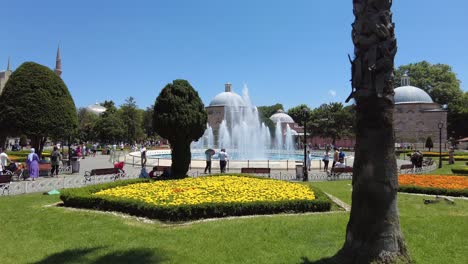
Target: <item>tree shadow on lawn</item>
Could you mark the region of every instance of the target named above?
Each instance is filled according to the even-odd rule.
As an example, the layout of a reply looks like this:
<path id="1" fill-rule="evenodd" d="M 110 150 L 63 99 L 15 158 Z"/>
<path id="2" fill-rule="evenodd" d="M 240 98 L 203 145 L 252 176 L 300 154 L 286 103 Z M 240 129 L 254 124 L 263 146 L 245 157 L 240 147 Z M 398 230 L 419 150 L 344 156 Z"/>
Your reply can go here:
<path id="1" fill-rule="evenodd" d="M 93 248 L 89 248 L 73 249 L 67 250 L 50 255 L 39 261 L 32 263 L 38 264 L 61 263 L 61 264 L 84 263 L 105 264 L 110 263 L 114 264 L 119 263 L 159 263 L 167 259 L 159 250 L 155 249 L 142 248 L 136 249 L 131 249 L 123 251 L 115 251 L 95 258 L 88 255 L 94 252 L 106 248 L 104 247 L 95 247 Z"/>
<path id="2" fill-rule="evenodd" d="M 338 264 L 343 263 L 342 261 L 337 258 L 339 257 L 335 255 L 335 256 L 328 257 L 317 260 L 310 260 L 309 258 L 305 257 L 301 257 L 301 262 L 300 260 L 299 264 Z"/>

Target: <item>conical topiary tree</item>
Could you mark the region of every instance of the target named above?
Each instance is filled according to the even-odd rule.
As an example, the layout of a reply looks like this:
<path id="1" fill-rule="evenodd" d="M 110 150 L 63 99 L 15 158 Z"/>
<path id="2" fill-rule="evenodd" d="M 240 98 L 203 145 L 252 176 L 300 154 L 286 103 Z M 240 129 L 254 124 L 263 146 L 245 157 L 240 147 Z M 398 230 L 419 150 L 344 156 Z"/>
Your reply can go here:
<path id="1" fill-rule="evenodd" d="M 36 152 L 40 155 L 42 153 L 43 145 L 48 137 L 61 138 L 65 138 L 74 133 L 77 127 L 77 114 L 74 102 L 63 80 L 48 68 L 39 64 L 32 62 L 26 62 L 14 71 L 8 81 L 0 98 L 0 127 L 9 135 L 25 135 L 31 139 L 31 145 L 36 148 Z"/>
<path id="2" fill-rule="evenodd" d="M 207 116 L 204 106 L 198 94 L 189 83 L 188 81 L 178 79 L 166 85 L 157 98 L 154 106 L 153 125 L 155 130 L 160 136 L 169 140 L 172 152 L 172 161 L 171 172 L 172 178 L 184 178 L 189 168 L 191 157 L 190 145 L 192 141 L 198 140 L 203 134 L 206 128 Z"/>

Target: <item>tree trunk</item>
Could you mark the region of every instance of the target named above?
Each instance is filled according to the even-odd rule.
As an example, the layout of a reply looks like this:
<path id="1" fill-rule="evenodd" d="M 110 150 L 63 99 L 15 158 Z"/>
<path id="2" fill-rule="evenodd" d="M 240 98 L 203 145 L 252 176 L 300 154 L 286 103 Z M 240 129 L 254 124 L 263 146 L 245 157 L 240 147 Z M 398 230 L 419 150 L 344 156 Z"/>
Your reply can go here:
<path id="1" fill-rule="evenodd" d="M 171 178 L 180 179 L 185 178 L 189 169 L 190 162 L 191 160 L 191 156 L 190 143 L 185 143 L 182 141 L 178 140 L 175 142 L 171 142 L 172 149 L 172 153 Z"/>
<path id="2" fill-rule="evenodd" d="M 356 101 L 356 114 L 357 122 L 355 159 L 353 169 L 353 180 L 352 205 L 350 217 L 347 227 L 345 244 L 338 255 L 343 263 L 369 263 L 373 261 L 384 263 L 391 263 L 397 261 L 410 262 L 400 228 L 397 204 L 398 176 L 394 148 L 393 111 L 393 63 L 396 52 L 396 42 L 390 9 L 392 0 L 353 0 L 354 13 L 356 18 L 353 27 L 353 40 L 355 47 L 355 58 L 352 63 L 353 69 L 352 83 L 355 90 L 352 95 Z"/>

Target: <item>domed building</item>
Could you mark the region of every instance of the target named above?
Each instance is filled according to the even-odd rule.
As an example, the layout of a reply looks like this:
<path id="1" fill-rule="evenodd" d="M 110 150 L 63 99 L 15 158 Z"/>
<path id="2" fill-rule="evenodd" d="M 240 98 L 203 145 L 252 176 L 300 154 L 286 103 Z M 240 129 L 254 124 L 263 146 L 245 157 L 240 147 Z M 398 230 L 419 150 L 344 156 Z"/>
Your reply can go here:
<path id="1" fill-rule="evenodd" d="M 94 114 L 99 115 L 105 112 L 107 109 L 96 102 L 96 104 L 93 104 L 86 107 L 86 110 Z"/>
<path id="2" fill-rule="evenodd" d="M 286 135 L 287 128 L 288 124 L 292 131 L 292 135 L 295 136 L 300 135 L 298 134 L 303 133 L 303 127 L 296 123 L 292 118 L 292 117 L 287 114 L 283 109 L 279 109 L 276 113 L 271 116 L 270 119 L 274 124 L 281 123 L 282 135 Z"/>
<path id="3" fill-rule="evenodd" d="M 434 143 L 439 142 L 439 123 L 443 123 L 442 134 L 442 143 L 445 143 L 447 138 L 446 132 L 447 122 L 447 110 L 436 103 L 432 99 L 424 90 L 410 85 L 410 79 L 406 73 L 401 80 L 401 87 L 395 88 L 394 91 L 395 106 L 394 111 L 394 124 L 396 143 L 423 143 L 416 146 L 419 148 L 423 147 L 427 137 L 431 137 Z"/>
<path id="4" fill-rule="evenodd" d="M 236 93 L 232 91 L 230 83 L 225 83 L 225 91 L 215 96 L 210 103 L 206 108 L 208 116 L 208 122 L 209 124 L 215 132 L 218 131 L 220 125 L 223 120 L 230 111 L 239 111 L 246 106 L 246 104 L 241 96 Z"/>

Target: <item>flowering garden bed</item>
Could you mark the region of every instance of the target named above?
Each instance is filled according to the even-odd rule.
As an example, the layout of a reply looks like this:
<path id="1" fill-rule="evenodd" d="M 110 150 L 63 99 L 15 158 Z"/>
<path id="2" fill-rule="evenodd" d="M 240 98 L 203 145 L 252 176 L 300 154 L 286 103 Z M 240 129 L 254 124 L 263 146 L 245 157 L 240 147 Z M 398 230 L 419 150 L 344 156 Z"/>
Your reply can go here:
<path id="1" fill-rule="evenodd" d="M 230 175 L 231 176 L 213 176 L 162 181 L 143 180 L 137 179 L 63 190 L 61 198 L 66 206 L 97 209 L 111 211 L 118 211 L 134 215 L 169 221 L 177 221 L 216 217 L 234 216 L 260 214 L 270 214 L 288 212 L 329 211 L 331 207 L 331 202 L 326 195 L 319 190 L 302 184 L 262 178 Z"/>
<path id="2" fill-rule="evenodd" d="M 403 192 L 418 193 L 441 195 L 459 196 L 463 196 L 468 197 L 468 177 L 464 176 L 457 176 L 435 175 L 422 175 L 404 174 L 399 176 L 399 191 Z"/>

